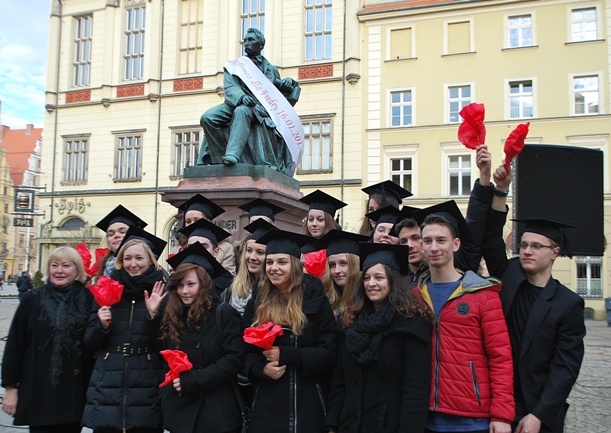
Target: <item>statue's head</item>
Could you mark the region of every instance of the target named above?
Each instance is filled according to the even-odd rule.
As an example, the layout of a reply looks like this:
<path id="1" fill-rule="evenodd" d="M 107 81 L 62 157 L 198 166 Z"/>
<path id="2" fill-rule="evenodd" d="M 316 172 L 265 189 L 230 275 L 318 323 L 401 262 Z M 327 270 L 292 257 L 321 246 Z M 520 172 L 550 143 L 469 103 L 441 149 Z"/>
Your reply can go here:
<path id="1" fill-rule="evenodd" d="M 249 33 L 251 33 L 255 36 L 262 47 L 265 45 L 265 38 L 263 33 L 258 29 L 253 27 L 254 28 L 250 28 L 247 30 L 245 35 Z"/>

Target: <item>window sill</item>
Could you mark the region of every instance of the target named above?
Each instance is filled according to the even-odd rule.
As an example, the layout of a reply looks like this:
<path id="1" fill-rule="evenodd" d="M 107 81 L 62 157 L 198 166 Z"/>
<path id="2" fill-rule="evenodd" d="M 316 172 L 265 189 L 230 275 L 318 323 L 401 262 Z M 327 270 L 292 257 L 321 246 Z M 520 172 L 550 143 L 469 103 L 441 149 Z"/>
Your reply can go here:
<path id="1" fill-rule="evenodd" d="M 141 182 L 141 177 L 137 178 L 113 178 L 113 182 L 116 183 L 130 183 Z"/>
<path id="2" fill-rule="evenodd" d="M 514 47 L 506 47 L 501 49 L 501 51 L 509 51 L 524 50 L 538 48 L 539 46 L 535 44 L 535 45 L 522 46 Z"/>

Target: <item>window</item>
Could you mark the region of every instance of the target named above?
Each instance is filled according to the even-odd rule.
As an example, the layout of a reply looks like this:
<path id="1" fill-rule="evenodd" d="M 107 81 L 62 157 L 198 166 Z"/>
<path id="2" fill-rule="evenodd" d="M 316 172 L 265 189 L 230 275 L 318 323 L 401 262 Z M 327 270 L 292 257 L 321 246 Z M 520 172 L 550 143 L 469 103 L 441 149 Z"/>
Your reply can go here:
<path id="1" fill-rule="evenodd" d="M 532 22 L 532 16 L 528 14 L 526 15 L 512 16 L 508 17 L 508 47 L 513 48 L 530 46 L 533 45 Z"/>
<path id="2" fill-rule="evenodd" d="M 73 138 L 65 140 L 64 150 L 62 177 L 62 183 L 81 183 L 87 181 L 88 161 L 88 138 L 84 137 L 79 138 Z"/>
<path id="3" fill-rule="evenodd" d="M 179 74 L 187 74 L 201 72 L 203 27 L 203 0 L 181 0 L 180 33 Z"/>
<path id="4" fill-rule="evenodd" d="M 241 20 L 242 26 L 241 30 L 242 32 L 241 37 L 242 41 L 247 31 L 250 28 L 256 28 L 265 34 L 265 0 L 242 0 L 242 5 Z"/>
<path id="5" fill-rule="evenodd" d="M 412 158 L 403 158 L 399 159 L 390 159 L 391 164 L 390 177 L 393 182 L 410 191 L 412 190 Z"/>
<path id="6" fill-rule="evenodd" d="M 577 76 L 573 77 L 573 91 L 574 113 L 576 115 L 599 114 L 599 78 L 596 74 L 591 76 Z"/>
<path id="7" fill-rule="evenodd" d="M 452 196 L 469 196 L 471 184 L 471 155 L 454 155 L 448 157 L 449 193 Z"/>
<path id="8" fill-rule="evenodd" d="M 471 85 L 462 85 L 460 86 L 449 86 L 447 91 L 448 103 L 448 123 L 457 123 L 463 121 L 459 114 L 463 107 L 471 103 Z"/>
<path id="9" fill-rule="evenodd" d="M 142 135 L 121 135 L 117 137 L 117 144 L 115 158 L 115 172 L 114 181 L 137 181 L 141 180 L 142 141 Z"/>
<path id="10" fill-rule="evenodd" d="M 126 10 L 125 36 L 124 73 L 124 80 L 135 80 L 143 78 L 144 54 L 144 39 L 146 10 L 145 6 L 139 6 L 130 8 Z"/>
<path id="11" fill-rule="evenodd" d="M 517 82 L 509 82 L 509 119 L 532 118 L 533 116 L 533 86 L 532 81 L 521 81 Z"/>
<path id="12" fill-rule="evenodd" d="M 90 84 L 91 66 L 92 31 L 92 24 L 93 18 L 90 14 L 86 16 L 76 17 L 75 36 L 74 43 L 73 86 L 77 87 L 82 86 L 87 86 Z"/>
<path id="13" fill-rule="evenodd" d="M 412 45 L 413 41 L 412 36 L 412 28 L 404 28 L 402 29 L 391 29 L 389 39 L 390 39 L 389 60 L 414 58 Z"/>
<path id="14" fill-rule="evenodd" d="M 7 213 L 9 212 L 9 205 L 5 203 L 4 206 L 4 212 Z"/>
<path id="15" fill-rule="evenodd" d="M 18 246 L 21 248 L 25 247 L 25 245 L 26 235 L 23 233 L 19 233 L 18 242 Z"/>
<path id="16" fill-rule="evenodd" d="M 412 90 L 407 90 L 405 91 L 390 92 L 391 127 L 411 126 L 413 123 L 413 109 Z"/>
<path id="17" fill-rule="evenodd" d="M 171 177 L 182 177 L 183 175 L 184 168 L 195 165 L 199 151 L 199 146 L 201 139 L 200 134 L 200 130 L 192 130 L 184 131 L 174 131 L 172 135 L 173 137 L 173 143 Z"/>
<path id="18" fill-rule="evenodd" d="M 306 0 L 305 11 L 305 60 L 331 59 L 332 51 L 332 0 Z"/>
<path id="19" fill-rule="evenodd" d="M 305 140 L 303 153 L 300 165 L 297 171 L 298 174 L 302 174 L 328 172 L 332 172 L 332 156 L 331 151 L 332 147 L 331 138 L 331 119 L 314 119 L 308 120 L 302 119 Z"/>
<path id="20" fill-rule="evenodd" d="M 455 54 L 472 52 L 473 48 L 471 44 L 472 39 L 471 32 L 471 21 L 464 21 L 462 22 L 454 22 L 446 24 L 446 36 L 445 43 L 446 45 L 445 54 Z"/>
<path id="21" fill-rule="evenodd" d="M 577 289 L 578 294 L 584 297 L 602 298 L 602 277 L 601 279 L 602 257 L 597 257 L 584 256 L 580 257 L 576 257 Z"/>
<path id="22" fill-rule="evenodd" d="M 597 40 L 597 12 L 595 7 L 590 8 L 574 9 L 571 12 L 571 41 L 574 42 Z"/>

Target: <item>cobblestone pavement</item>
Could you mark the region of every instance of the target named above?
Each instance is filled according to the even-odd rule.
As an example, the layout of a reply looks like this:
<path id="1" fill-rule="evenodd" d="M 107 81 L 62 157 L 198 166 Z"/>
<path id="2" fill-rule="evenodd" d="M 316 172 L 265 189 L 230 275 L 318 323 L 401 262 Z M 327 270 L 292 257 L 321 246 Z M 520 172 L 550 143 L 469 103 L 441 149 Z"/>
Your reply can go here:
<path id="1" fill-rule="evenodd" d="M 586 320 L 587 333 L 585 341 L 586 348 L 584 360 L 581 368 L 580 375 L 569 397 L 570 408 L 567 414 L 565 433 L 611 433 L 611 329 L 605 321 Z M 0 290 L 0 355 L 4 352 L 5 341 L 18 300 L 14 297 L 7 298 L 6 295 L 17 295 L 16 286 L 5 284 L 3 290 Z M 27 428 L 12 426 L 12 419 L 0 410 L 0 433 L 14 433 L 27 431 Z M 4 390 L 0 387 L 0 396 L 4 395 Z M 83 429 L 84 433 L 92 431 L 88 429 Z"/>

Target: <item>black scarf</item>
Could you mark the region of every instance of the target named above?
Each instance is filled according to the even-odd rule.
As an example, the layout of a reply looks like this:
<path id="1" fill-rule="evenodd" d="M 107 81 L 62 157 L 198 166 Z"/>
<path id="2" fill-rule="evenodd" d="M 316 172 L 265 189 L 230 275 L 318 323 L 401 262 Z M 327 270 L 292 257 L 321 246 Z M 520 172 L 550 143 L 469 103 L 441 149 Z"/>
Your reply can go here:
<path id="1" fill-rule="evenodd" d="M 395 315 L 395 310 L 389 302 L 385 301 L 376 312 L 366 307 L 358 314 L 355 323 L 346 330 L 346 346 L 349 353 L 353 355 L 359 364 L 369 364 L 377 359 L 377 353 L 383 337 L 388 330 Z"/>
<path id="2" fill-rule="evenodd" d="M 88 322 L 91 305 L 91 299 L 82 283 L 75 281 L 69 288 L 59 288 L 47 280 L 46 285 L 36 290 L 40 291 L 42 309 L 39 319 L 50 322 L 52 331 L 49 339 L 45 342 L 45 346 L 51 345 L 51 356 L 49 362 L 49 376 L 52 387 L 56 387 L 60 382 L 60 377 L 63 370 L 63 358 L 70 356 L 79 356 L 81 352 L 80 346 L 81 342 L 74 338 L 75 333 L 82 335 Z"/>
<path id="3" fill-rule="evenodd" d="M 155 268 L 155 264 L 151 266 L 141 274 L 136 276 L 132 276 L 123 268 L 114 270 L 111 277 L 124 285 L 123 293 L 123 297 L 143 298 L 145 289 L 150 293 L 155 283 L 159 281 L 164 281 L 164 276 L 162 271 Z"/>

